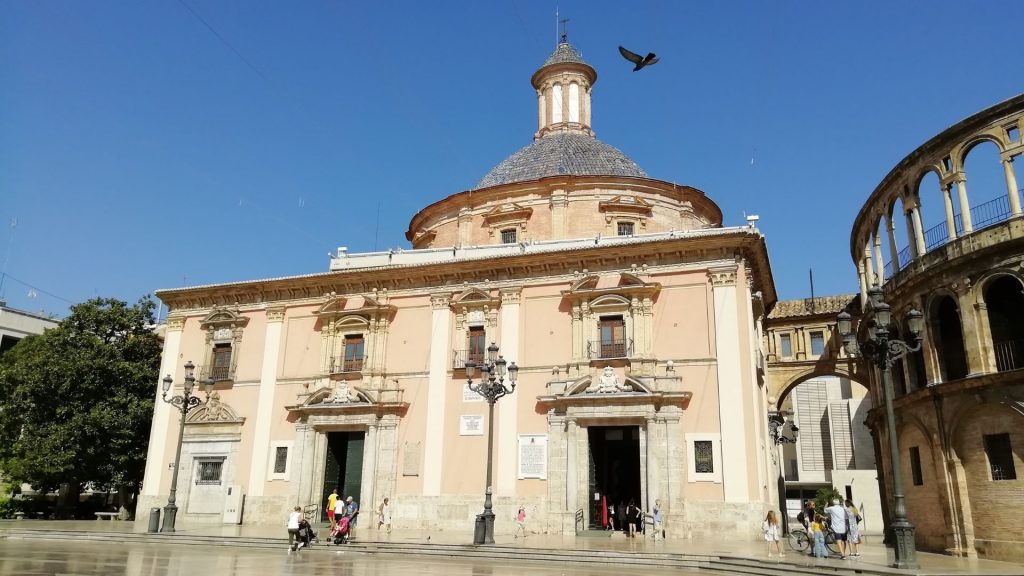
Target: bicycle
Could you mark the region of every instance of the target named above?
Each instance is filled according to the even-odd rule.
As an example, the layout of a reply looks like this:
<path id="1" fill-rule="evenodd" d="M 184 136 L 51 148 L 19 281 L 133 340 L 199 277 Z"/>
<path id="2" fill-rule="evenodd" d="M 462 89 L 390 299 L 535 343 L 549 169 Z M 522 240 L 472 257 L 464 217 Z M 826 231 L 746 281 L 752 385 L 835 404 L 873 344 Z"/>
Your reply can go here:
<path id="1" fill-rule="evenodd" d="M 814 545 L 814 538 L 803 529 L 796 529 L 789 532 L 787 539 L 790 547 L 797 552 L 805 552 Z M 830 529 L 826 529 L 824 541 L 826 548 L 830 555 L 839 555 L 839 549 L 836 542 L 835 533 Z"/>

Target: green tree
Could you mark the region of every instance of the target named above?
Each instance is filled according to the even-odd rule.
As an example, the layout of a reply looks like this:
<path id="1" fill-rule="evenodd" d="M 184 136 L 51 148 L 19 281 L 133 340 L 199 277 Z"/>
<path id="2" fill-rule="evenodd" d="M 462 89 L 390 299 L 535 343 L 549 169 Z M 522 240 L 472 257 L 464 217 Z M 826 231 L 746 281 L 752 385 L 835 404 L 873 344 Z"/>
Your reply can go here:
<path id="1" fill-rule="evenodd" d="M 0 466 L 9 482 L 26 482 L 39 491 L 53 492 L 66 483 L 75 496 L 89 483 L 102 487 L 116 487 L 123 492 L 137 494 L 143 474 L 162 344 L 152 329 L 154 304 L 148 296 L 131 306 L 121 300 L 97 298 L 71 307 L 71 314 L 57 327 L 24 339 L 0 359 Z"/>
<path id="2" fill-rule="evenodd" d="M 815 498 L 815 506 L 818 513 L 824 514 L 824 509 L 832 504 L 832 500 L 837 499 L 844 501 L 845 499 L 839 491 L 834 486 L 829 488 L 822 488 L 817 490 Z"/>

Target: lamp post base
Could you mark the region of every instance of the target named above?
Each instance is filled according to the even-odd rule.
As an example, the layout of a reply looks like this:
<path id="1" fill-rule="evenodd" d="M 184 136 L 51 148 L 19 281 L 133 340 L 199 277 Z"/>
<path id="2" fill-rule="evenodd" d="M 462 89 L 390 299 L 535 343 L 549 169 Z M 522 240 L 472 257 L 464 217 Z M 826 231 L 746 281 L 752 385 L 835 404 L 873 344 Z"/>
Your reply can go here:
<path id="1" fill-rule="evenodd" d="M 915 569 L 919 567 L 916 558 L 915 527 L 908 522 L 904 522 L 894 523 L 891 528 L 894 547 L 895 558 L 892 567 L 902 569 Z"/>
<path id="2" fill-rule="evenodd" d="M 177 506 L 173 504 L 169 504 L 164 507 L 164 514 L 162 522 L 161 532 L 175 532 L 175 523 L 177 510 Z"/>
<path id="3" fill-rule="evenodd" d="M 494 522 L 495 514 L 489 510 L 477 515 L 476 518 L 474 533 L 474 539 L 473 543 L 476 545 L 489 544 L 494 544 Z"/>

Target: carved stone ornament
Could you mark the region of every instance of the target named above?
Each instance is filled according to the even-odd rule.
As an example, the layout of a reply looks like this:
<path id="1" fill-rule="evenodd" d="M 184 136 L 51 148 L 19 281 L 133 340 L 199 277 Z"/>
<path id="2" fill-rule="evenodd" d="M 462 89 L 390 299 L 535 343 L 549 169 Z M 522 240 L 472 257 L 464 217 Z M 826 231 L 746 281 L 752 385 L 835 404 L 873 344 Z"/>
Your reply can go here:
<path id="1" fill-rule="evenodd" d="M 206 402 L 190 412 L 186 422 L 191 423 L 226 422 L 242 422 L 245 418 L 240 418 L 232 407 L 226 403 L 222 402 L 219 392 L 214 391 L 210 396 Z"/>
<path id="2" fill-rule="evenodd" d="M 342 380 L 338 382 L 334 391 L 332 394 L 324 399 L 324 403 L 351 403 L 362 402 L 355 390 L 351 387 L 347 381 Z"/>
<path id="3" fill-rule="evenodd" d="M 233 339 L 234 332 L 232 328 L 217 328 L 213 333 L 213 339 L 216 341 L 229 341 Z"/>
<path id="4" fill-rule="evenodd" d="M 604 368 L 602 375 L 585 390 L 586 393 L 613 393 L 631 391 L 629 386 L 619 382 L 618 378 L 611 366 Z"/>
<path id="5" fill-rule="evenodd" d="M 737 271 L 734 267 L 727 269 L 713 269 L 709 270 L 711 280 L 714 287 L 732 286 L 736 284 L 737 278 Z"/>

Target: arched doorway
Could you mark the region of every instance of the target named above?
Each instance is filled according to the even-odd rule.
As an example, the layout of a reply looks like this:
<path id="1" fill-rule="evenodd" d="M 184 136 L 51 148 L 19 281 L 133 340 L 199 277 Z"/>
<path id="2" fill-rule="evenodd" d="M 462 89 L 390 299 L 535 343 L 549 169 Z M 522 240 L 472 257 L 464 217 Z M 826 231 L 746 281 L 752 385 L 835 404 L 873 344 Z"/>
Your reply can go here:
<path id="1" fill-rule="evenodd" d="M 943 381 L 951 381 L 963 378 L 968 374 L 968 370 L 961 321 L 956 301 L 947 294 L 936 299 L 931 306 L 930 324 L 931 332 L 934 336 L 933 343 Z"/>
<path id="2" fill-rule="evenodd" d="M 1017 278 L 1010 276 L 1001 276 L 991 281 L 986 285 L 983 295 L 987 310 L 996 362 L 997 370 L 1004 371 L 1024 368 L 1024 287 Z"/>

